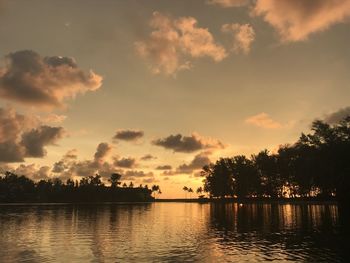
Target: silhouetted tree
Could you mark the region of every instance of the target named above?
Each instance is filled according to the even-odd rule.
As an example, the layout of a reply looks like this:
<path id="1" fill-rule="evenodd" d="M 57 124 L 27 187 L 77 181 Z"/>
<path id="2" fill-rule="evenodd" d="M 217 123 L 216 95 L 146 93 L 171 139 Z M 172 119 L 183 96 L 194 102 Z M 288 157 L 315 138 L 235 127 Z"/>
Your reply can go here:
<path id="1" fill-rule="evenodd" d="M 154 198 L 156 198 L 156 193 L 162 194 L 161 193 L 161 191 L 159 185 L 153 185 L 151 189 L 152 193 L 153 191 L 155 195 L 154 194 Z"/>
<path id="2" fill-rule="evenodd" d="M 120 180 L 122 176 L 123 175 L 121 175 L 117 173 L 112 173 L 110 177 L 109 182 L 111 183 L 111 187 L 114 188 L 118 187 L 121 183 Z"/>
<path id="3" fill-rule="evenodd" d="M 236 156 L 232 158 L 221 158 L 214 164 L 210 164 L 203 167 L 201 173 L 204 178 L 204 191 L 209 193 L 211 197 L 223 197 L 237 196 L 238 198 L 251 197 L 277 198 L 286 197 L 310 197 L 331 198 L 335 196 L 343 203 L 349 202 L 350 196 L 350 115 L 338 123 L 332 125 L 318 120 L 312 123 L 311 132 L 307 134 L 302 134 L 295 144 L 281 146 L 277 154 L 271 154 L 266 150 L 260 152 L 250 158 L 243 156 Z"/>
<path id="4" fill-rule="evenodd" d="M 185 186 L 183 187 L 183 191 L 185 191 L 185 199 L 187 199 L 187 196 L 188 188 L 189 187 Z"/>
<path id="5" fill-rule="evenodd" d="M 133 188 L 120 188 L 116 187 L 120 179 L 120 175 L 116 176 L 111 175 L 111 186 L 107 187 L 103 184 L 101 176 L 97 174 L 94 176 L 81 177 L 80 184 L 69 179 L 64 183 L 59 178 L 55 178 L 46 180 L 41 180 L 36 183 L 30 179 L 24 176 L 19 176 L 10 172 L 6 172 L 2 175 L 0 175 L 0 203 L 3 202 L 84 202 L 117 201 L 148 201 L 153 199 L 151 190 L 141 187 Z M 157 185 L 158 193 L 161 193 L 159 186 Z"/>
<path id="6" fill-rule="evenodd" d="M 264 196 L 269 196 L 273 198 L 276 198 L 281 196 L 283 184 L 279 175 L 277 163 L 277 157 L 274 155 L 270 155 L 268 151 L 266 150 L 260 152 L 256 155 L 253 155 L 253 161 L 257 170 L 261 183 L 261 189 L 259 192 Z"/>
<path id="7" fill-rule="evenodd" d="M 190 200 L 191 198 L 191 194 L 193 193 L 193 189 L 192 188 L 188 188 L 189 196 L 190 194 Z"/>
<path id="8" fill-rule="evenodd" d="M 228 168 L 232 173 L 233 178 L 234 182 L 234 194 L 239 198 L 243 198 L 251 196 L 257 196 L 260 192 L 260 179 L 258 175 L 256 167 L 253 162 L 244 156 L 236 156 L 231 159 L 227 159 L 226 163 L 229 167 Z"/>
<path id="9" fill-rule="evenodd" d="M 201 195 L 203 192 L 203 188 L 202 187 L 198 187 L 196 191 L 197 194 Z"/>
<path id="10" fill-rule="evenodd" d="M 234 183 L 232 171 L 228 163 L 228 159 L 221 158 L 214 164 L 207 165 L 203 167 L 201 174 L 203 176 L 205 176 L 204 185 L 204 191 L 209 193 L 210 196 L 223 198 L 227 196 L 234 196 Z"/>

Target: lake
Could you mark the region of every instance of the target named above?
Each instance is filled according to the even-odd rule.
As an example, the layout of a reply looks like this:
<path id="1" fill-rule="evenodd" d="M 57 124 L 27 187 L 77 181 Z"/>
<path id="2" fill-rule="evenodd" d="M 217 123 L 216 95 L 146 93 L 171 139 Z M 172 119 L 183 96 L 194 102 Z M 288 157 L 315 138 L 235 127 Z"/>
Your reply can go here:
<path id="1" fill-rule="evenodd" d="M 165 203 L 146 203 L 142 204 L 64 205 L 0 205 L 0 262 L 272 262 L 349 262 L 348 230 L 344 228 L 337 205 L 327 204 L 231 204 Z"/>

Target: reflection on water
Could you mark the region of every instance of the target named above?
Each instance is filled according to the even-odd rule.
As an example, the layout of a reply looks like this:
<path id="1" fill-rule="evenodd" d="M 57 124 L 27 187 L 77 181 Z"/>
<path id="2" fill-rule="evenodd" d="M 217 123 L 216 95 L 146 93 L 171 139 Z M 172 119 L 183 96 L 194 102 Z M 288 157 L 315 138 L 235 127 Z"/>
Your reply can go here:
<path id="1" fill-rule="evenodd" d="M 237 204 L 158 203 L 157 203 L 148 204 L 68 205 L 0 206 L 0 262 L 193 262 L 262 262 L 266 261 L 287 262 L 347 262 L 347 235 L 339 222 L 339 213 L 336 205 L 245 204 L 241 206 Z"/>

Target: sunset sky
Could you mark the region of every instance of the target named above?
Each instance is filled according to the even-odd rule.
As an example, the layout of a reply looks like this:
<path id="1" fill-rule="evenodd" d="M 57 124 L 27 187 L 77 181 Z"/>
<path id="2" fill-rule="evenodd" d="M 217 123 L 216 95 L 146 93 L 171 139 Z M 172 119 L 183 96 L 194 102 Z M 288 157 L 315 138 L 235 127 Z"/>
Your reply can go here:
<path id="1" fill-rule="evenodd" d="M 124 182 L 138 184 L 159 184 L 162 190 L 162 198 L 184 197 L 182 186 L 197 188 L 203 179 L 197 175 L 202 166 L 219 158 L 241 154 L 250 155 L 266 148 L 273 152 L 282 144 L 295 142 L 302 131 L 307 132 L 313 119 L 323 119 L 331 123 L 350 113 L 350 0 L 125 0 L 30 0 L 0 0 L 0 167 L 26 175 L 36 180 L 56 177 L 77 179 L 98 172 L 106 179 L 113 172 L 122 173 Z"/>

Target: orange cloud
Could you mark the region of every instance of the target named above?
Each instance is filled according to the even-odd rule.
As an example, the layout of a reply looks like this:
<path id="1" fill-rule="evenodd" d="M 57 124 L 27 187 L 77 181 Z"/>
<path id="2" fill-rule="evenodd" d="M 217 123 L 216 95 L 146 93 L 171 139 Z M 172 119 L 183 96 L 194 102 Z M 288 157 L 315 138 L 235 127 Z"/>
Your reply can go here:
<path id="1" fill-rule="evenodd" d="M 349 21 L 350 13 L 350 0 L 257 0 L 253 10 L 252 14 L 258 16 L 262 16 L 265 21 L 275 28 L 280 36 L 282 42 L 293 42 L 306 40 L 309 36 L 311 34 L 323 31 L 335 24 Z"/>
<path id="2" fill-rule="evenodd" d="M 248 5 L 250 1 L 248 0 L 208 0 L 207 3 L 207 4 L 212 5 L 217 5 L 224 8 L 234 7 L 238 7 Z"/>
<path id="3" fill-rule="evenodd" d="M 231 50 L 236 53 L 240 53 L 247 54 L 250 52 L 252 42 L 255 40 L 255 32 L 251 25 L 249 24 L 241 24 L 236 23 L 232 24 L 224 24 L 221 29 L 223 33 L 228 33 L 233 35 L 233 42 Z"/>
<path id="4" fill-rule="evenodd" d="M 6 57 L 6 63 L 4 67 L 0 68 L 0 97 L 27 105 L 49 109 L 56 108 L 61 108 L 65 106 L 64 101 L 68 98 L 74 98 L 76 95 L 99 89 L 102 84 L 102 77 L 91 71 L 87 73 L 80 69 L 73 58 L 56 56 L 48 57 L 42 57 L 36 52 L 29 50 L 24 50 L 8 54 Z"/>
<path id="5" fill-rule="evenodd" d="M 0 162 L 6 163 L 15 162 L 23 162 L 25 158 L 30 157 L 38 158 L 46 156 L 46 146 L 51 145 L 55 145 L 57 141 L 65 135 L 65 130 L 61 127 L 53 127 L 42 124 L 39 119 L 34 116 L 23 115 L 10 108 L 0 108 Z"/>
<path id="6" fill-rule="evenodd" d="M 156 74 L 163 73 L 167 75 L 173 75 L 177 72 L 183 70 L 192 68 L 192 58 L 209 57 L 217 62 L 223 60 L 227 55 L 225 48 L 219 44 L 215 42 L 214 38 L 207 28 L 201 28 L 197 26 L 197 20 L 192 17 L 181 17 L 177 19 L 173 19 L 158 12 L 154 12 L 149 26 L 153 29 L 148 39 L 134 43 L 136 50 L 139 56 L 149 61 L 152 72 Z"/>
<path id="7" fill-rule="evenodd" d="M 280 123 L 274 120 L 267 114 L 263 112 L 256 115 L 250 117 L 245 120 L 245 123 L 256 126 L 261 128 L 270 129 L 278 129 L 283 127 L 284 126 Z"/>
<path id="8" fill-rule="evenodd" d="M 52 114 L 49 114 L 45 116 L 38 116 L 38 117 L 42 122 L 47 123 L 61 123 L 68 117 L 64 115 L 55 114 L 51 113 Z"/>

